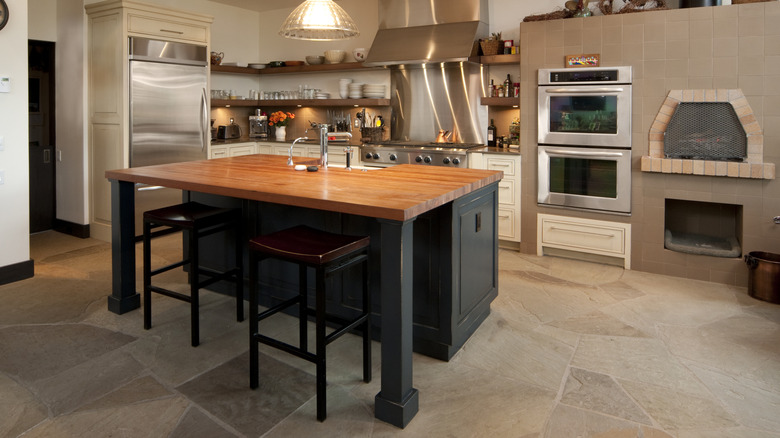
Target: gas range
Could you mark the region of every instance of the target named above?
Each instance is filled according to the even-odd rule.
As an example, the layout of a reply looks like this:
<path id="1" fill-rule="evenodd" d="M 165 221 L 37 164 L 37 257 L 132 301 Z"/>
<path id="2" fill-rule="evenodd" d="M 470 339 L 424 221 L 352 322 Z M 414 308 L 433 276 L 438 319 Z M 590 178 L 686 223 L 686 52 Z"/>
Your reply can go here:
<path id="1" fill-rule="evenodd" d="M 361 146 L 363 166 L 386 167 L 399 164 L 414 164 L 463 168 L 468 168 L 468 150 L 485 146 L 481 144 L 463 143 L 428 143 L 391 142 L 380 144 L 366 144 Z"/>

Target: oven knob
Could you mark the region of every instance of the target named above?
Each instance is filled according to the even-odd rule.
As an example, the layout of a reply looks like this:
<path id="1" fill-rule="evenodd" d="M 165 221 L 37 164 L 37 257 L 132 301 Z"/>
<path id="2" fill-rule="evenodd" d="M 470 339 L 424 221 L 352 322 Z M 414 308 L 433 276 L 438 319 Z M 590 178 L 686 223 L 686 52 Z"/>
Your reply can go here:
<path id="1" fill-rule="evenodd" d="M 366 152 L 365 158 L 367 159 L 371 159 L 373 157 L 372 153 L 368 152 L 367 154 Z"/>
<path id="2" fill-rule="evenodd" d="M 424 160 L 423 159 L 422 156 L 418 156 L 415 158 L 415 162 L 420 163 Z"/>
<path id="3" fill-rule="evenodd" d="M 392 161 L 396 161 L 397 159 L 397 155 L 395 154 L 390 154 L 389 159 Z"/>
<path id="4" fill-rule="evenodd" d="M 450 159 L 449 157 L 445 157 L 443 160 L 444 165 L 445 164 L 449 164 L 451 160 Z"/>
<path id="5" fill-rule="evenodd" d="M 427 163 L 431 163 L 432 159 L 430 156 L 427 156 L 424 158 L 424 162 Z"/>
<path id="6" fill-rule="evenodd" d="M 379 159 L 380 157 L 378 153 L 374 153 L 373 156 L 374 159 Z"/>
<path id="7" fill-rule="evenodd" d="M 453 164 L 455 165 L 459 165 L 461 162 L 462 161 L 458 158 L 454 158 L 452 161 Z"/>

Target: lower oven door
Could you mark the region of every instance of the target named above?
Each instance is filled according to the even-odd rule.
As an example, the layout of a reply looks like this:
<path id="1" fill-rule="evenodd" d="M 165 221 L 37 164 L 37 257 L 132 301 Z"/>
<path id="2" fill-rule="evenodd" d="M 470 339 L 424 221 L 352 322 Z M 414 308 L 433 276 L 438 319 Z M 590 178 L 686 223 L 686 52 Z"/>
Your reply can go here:
<path id="1" fill-rule="evenodd" d="M 578 147 L 540 146 L 538 148 L 538 204 L 543 205 L 557 206 L 602 211 L 608 213 L 631 214 L 631 149 L 609 149 Z"/>

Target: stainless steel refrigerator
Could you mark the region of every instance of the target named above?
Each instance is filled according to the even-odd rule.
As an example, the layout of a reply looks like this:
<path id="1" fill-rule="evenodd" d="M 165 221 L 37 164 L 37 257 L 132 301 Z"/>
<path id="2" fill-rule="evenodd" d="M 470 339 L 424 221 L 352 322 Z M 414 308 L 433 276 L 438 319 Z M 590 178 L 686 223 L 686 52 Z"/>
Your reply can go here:
<path id="1" fill-rule="evenodd" d="M 130 142 L 129 153 L 130 167 L 137 167 L 186 161 L 206 159 L 210 140 L 208 94 L 208 55 L 206 47 L 137 37 L 131 37 L 129 41 Z M 181 191 L 157 186 L 136 185 L 136 235 L 142 234 L 141 219 L 143 211 L 179 203 L 182 199 Z"/>

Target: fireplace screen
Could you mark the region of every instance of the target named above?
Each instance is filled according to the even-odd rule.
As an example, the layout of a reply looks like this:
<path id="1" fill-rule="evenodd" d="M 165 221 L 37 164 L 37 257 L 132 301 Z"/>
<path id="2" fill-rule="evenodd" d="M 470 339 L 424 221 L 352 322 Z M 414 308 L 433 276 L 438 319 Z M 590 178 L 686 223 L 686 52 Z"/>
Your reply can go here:
<path id="1" fill-rule="evenodd" d="M 747 136 L 738 117 L 730 103 L 722 102 L 681 102 L 671 118 L 666 130 L 664 140 L 664 153 L 667 158 L 679 158 L 688 159 L 742 161 L 747 155 Z"/>

